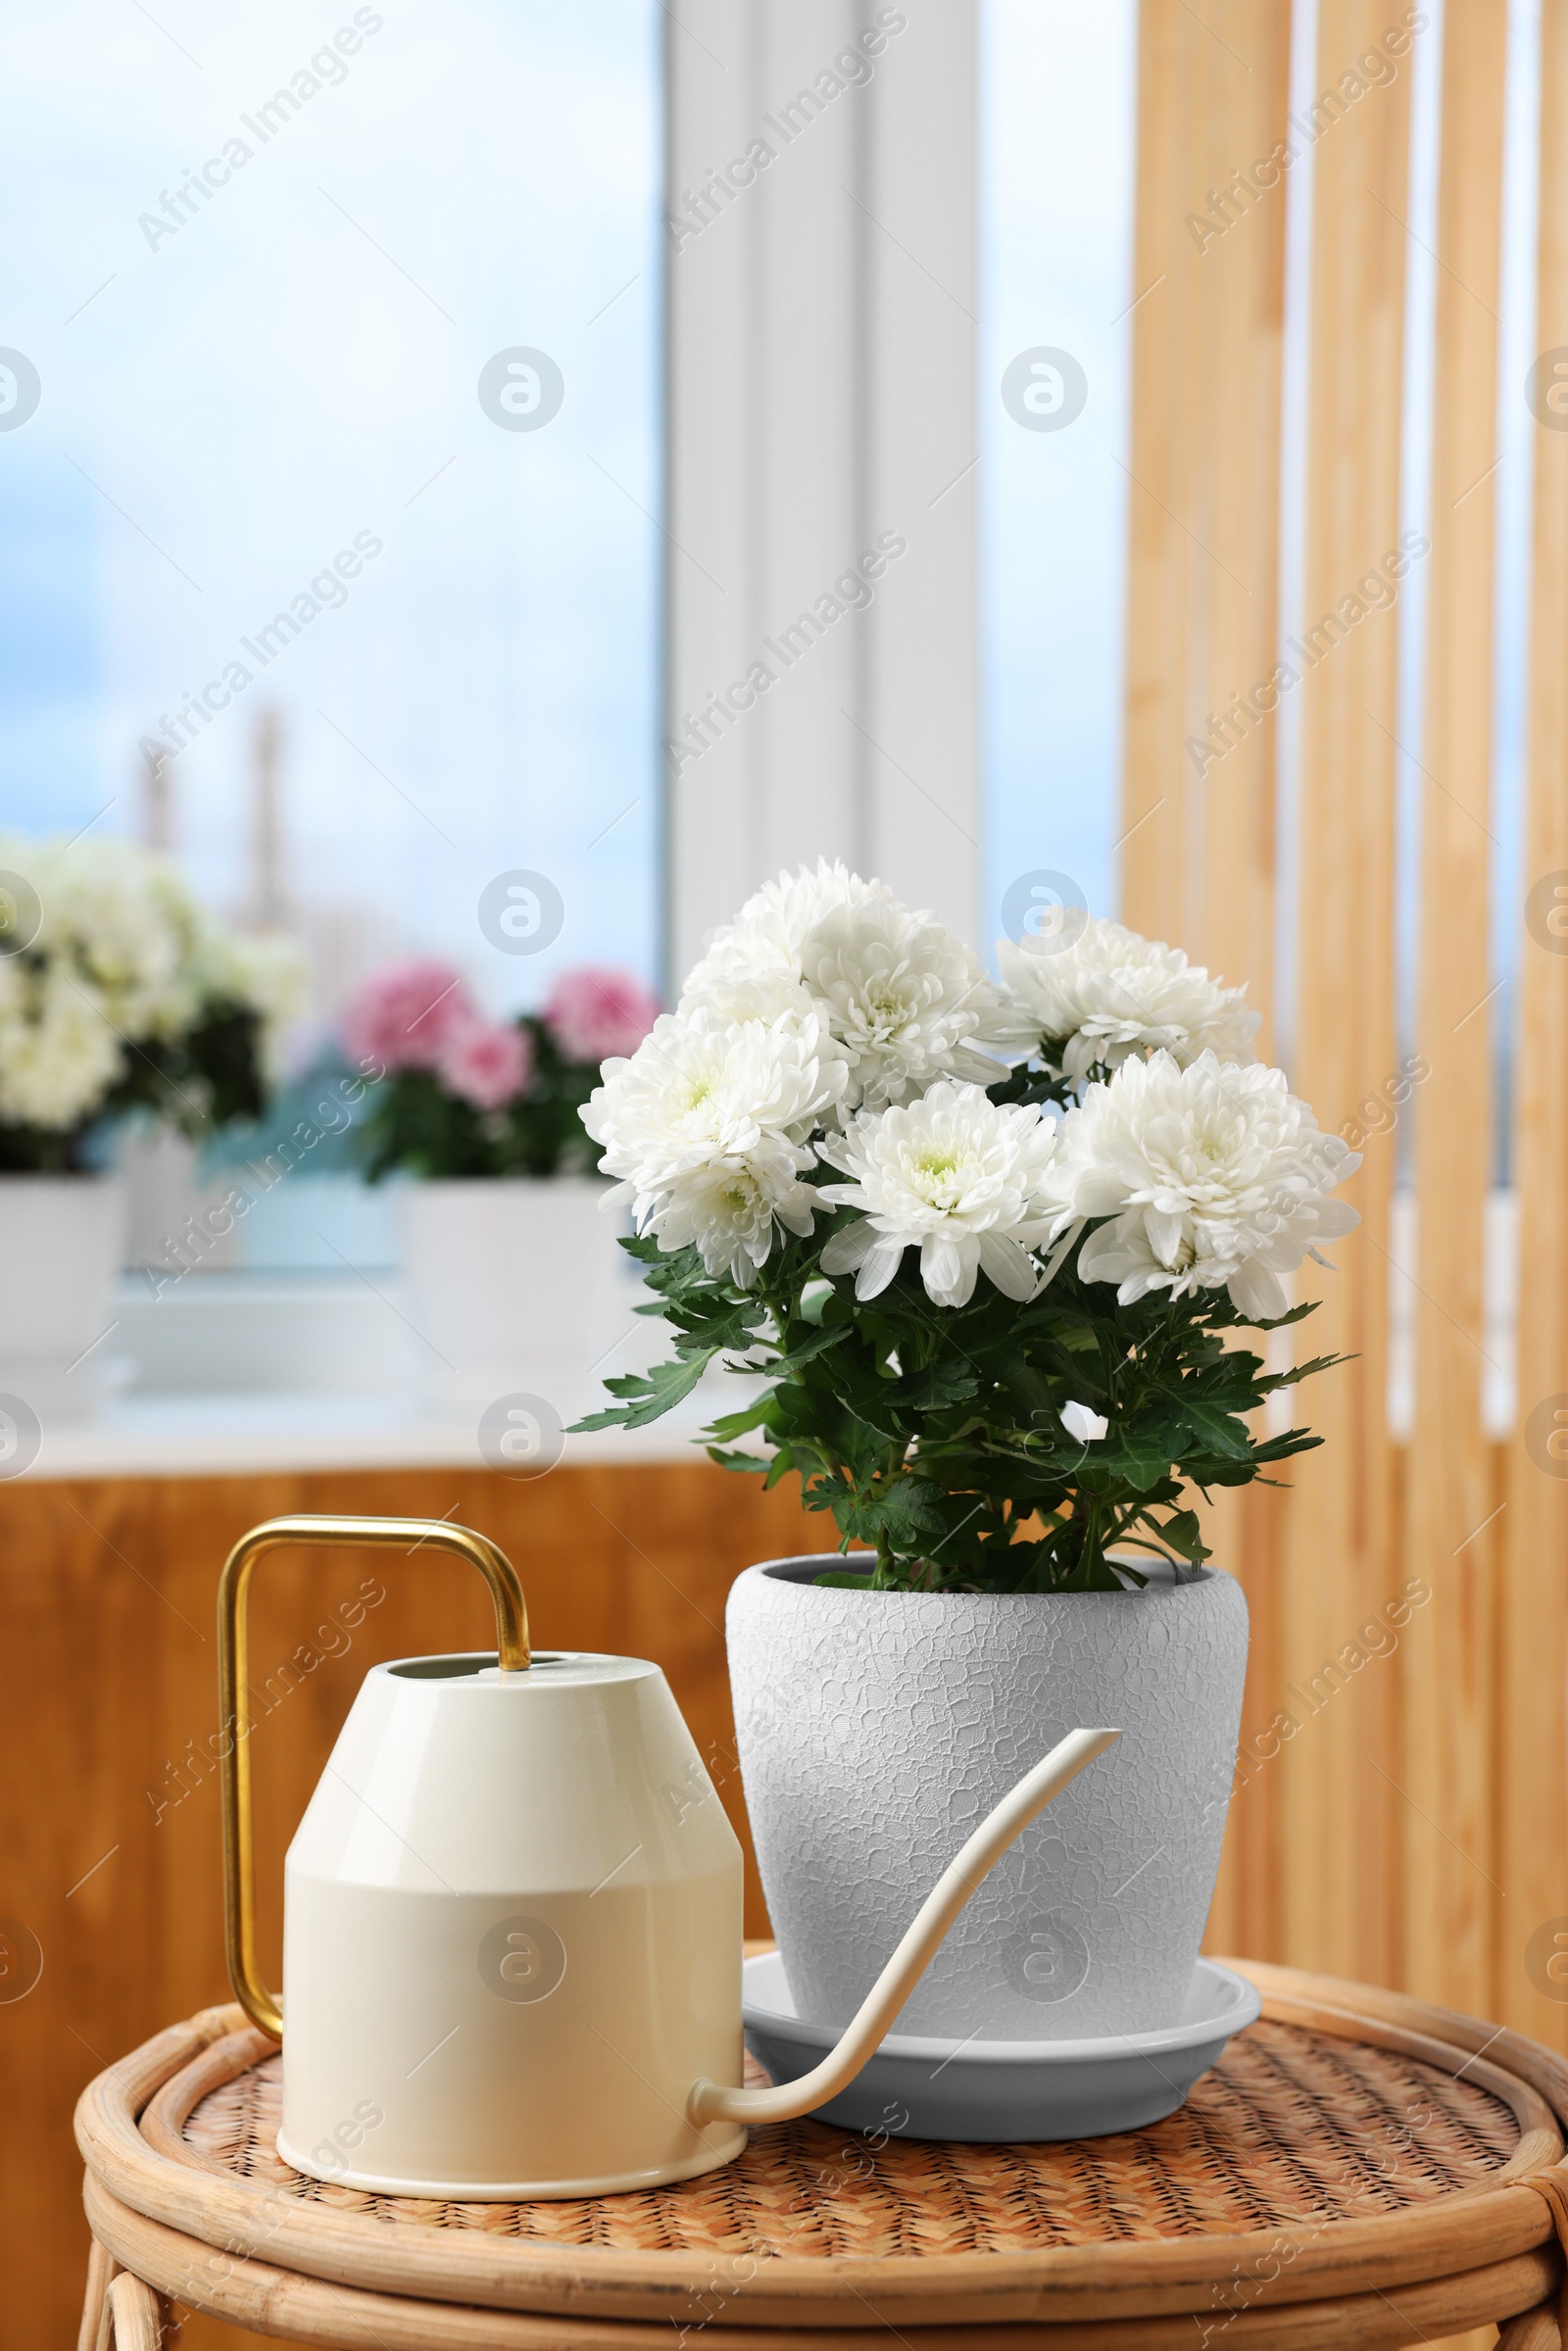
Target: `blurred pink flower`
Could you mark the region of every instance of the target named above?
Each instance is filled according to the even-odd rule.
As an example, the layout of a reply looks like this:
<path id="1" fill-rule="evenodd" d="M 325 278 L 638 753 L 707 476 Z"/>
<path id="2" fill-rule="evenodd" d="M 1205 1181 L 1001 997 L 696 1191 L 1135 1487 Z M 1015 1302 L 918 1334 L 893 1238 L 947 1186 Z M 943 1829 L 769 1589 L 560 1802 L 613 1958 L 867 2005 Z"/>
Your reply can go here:
<path id="1" fill-rule="evenodd" d="M 341 1042 L 351 1060 L 374 1060 L 390 1073 L 405 1068 L 435 1068 L 452 1038 L 463 1028 L 477 1021 L 478 1014 L 461 974 L 453 967 L 433 958 L 413 958 L 373 974 L 361 985 L 343 1010 L 339 1023 Z"/>
<path id="2" fill-rule="evenodd" d="M 556 982 L 541 1015 L 564 1059 L 596 1065 L 609 1057 L 631 1055 L 651 1029 L 661 1010 L 659 1001 L 633 974 L 608 967 L 586 966 L 563 974 Z"/>
<path id="3" fill-rule="evenodd" d="M 449 1092 L 481 1111 L 504 1107 L 524 1090 L 532 1074 L 533 1053 L 528 1035 L 515 1025 L 494 1025 L 474 1017 L 450 1035 L 437 1069 L 438 1078 Z"/>

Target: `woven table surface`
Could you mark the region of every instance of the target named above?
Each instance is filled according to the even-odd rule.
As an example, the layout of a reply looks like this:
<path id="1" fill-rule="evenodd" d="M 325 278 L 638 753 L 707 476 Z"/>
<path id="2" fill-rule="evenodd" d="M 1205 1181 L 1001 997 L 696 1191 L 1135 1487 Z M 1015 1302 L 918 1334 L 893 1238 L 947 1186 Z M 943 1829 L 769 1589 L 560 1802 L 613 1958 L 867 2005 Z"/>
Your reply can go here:
<path id="1" fill-rule="evenodd" d="M 659 2189 L 585 2200 L 469 2203 L 388 2197 L 316 2181 L 288 2167 L 274 2147 L 281 2110 L 281 2055 L 270 2056 L 205 2095 L 185 2121 L 182 2137 L 204 2166 L 336 2210 L 427 2229 L 464 2229 L 579 2247 L 818 2257 L 1004 2253 L 1054 2246 L 1224 2234 L 1387 2213 L 1489 2181 L 1516 2149 L 1521 2131 L 1507 2103 L 1487 2089 L 1402 2055 L 1265 2020 L 1238 2036 L 1175 2116 L 1126 2135 L 1052 2144 L 988 2145 L 889 2139 L 874 2147 L 858 2133 L 800 2120 L 752 2131 L 746 2152 L 721 2170 Z"/>
<path id="2" fill-rule="evenodd" d="M 277 2155 L 281 2056 L 233 2010 L 211 2011 L 158 2037 L 88 2087 L 76 2117 L 94 2233 L 111 2252 L 172 2298 L 307 2341 L 401 2345 L 650 2342 L 700 2327 L 706 2351 L 756 2341 L 831 2343 L 870 2327 L 920 2329 L 928 2346 L 1017 2327 L 1029 2341 L 1177 2344 L 1219 2325 L 1226 2347 L 1415 2341 L 1531 2309 L 1555 2293 L 1561 2271 L 1550 2193 L 1568 2210 L 1568 2067 L 1536 2042 L 1390 1993 L 1248 1964 L 1264 1992 L 1263 2019 L 1237 2036 L 1173 2116 L 1141 2131 L 1077 2142 L 989 2145 L 901 2140 L 800 2121 L 757 2129 L 733 2164 L 660 2189 L 585 2199 L 483 2203 L 384 2196 L 304 2178 Z M 364 2333 L 333 2331 L 364 2302 Z"/>

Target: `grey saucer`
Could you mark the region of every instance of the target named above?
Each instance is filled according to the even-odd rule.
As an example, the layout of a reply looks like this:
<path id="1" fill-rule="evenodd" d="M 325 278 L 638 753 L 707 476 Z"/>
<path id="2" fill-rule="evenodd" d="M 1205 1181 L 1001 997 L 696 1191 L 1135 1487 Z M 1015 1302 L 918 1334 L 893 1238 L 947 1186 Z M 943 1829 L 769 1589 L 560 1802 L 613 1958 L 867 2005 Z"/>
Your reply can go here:
<path id="1" fill-rule="evenodd" d="M 1259 2016 L 1262 1996 L 1249 1981 L 1212 1961 L 1199 1959 L 1178 2024 L 1136 2035 L 1051 2041 L 951 2041 L 891 2033 L 848 2089 L 813 2113 L 815 2119 L 857 2130 L 914 2137 L 1004 2143 L 1089 2137 L 1141 2128 L 1175 2112 L 1199 2078 L 1216 2062 L 1229 2038 Z M 796 2080 L 819 2062 L 839 2038 L 837 2031 L 798 2019 L 780 1956 L 771 1952 L 744 1961 L 743 2007 L 746 2043 L 777 2084 Z"/>

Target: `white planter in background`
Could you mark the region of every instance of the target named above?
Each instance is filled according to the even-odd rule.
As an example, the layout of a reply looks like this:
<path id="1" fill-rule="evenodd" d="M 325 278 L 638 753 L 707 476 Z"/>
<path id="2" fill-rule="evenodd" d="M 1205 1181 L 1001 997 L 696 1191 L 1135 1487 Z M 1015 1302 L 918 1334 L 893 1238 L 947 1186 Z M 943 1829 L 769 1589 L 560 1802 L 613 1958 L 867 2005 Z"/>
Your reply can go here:
<path id="1" fill-rule="evenodd" d="M 959 1915 L 896 2026 L 903 2034 L 1026 2040 L 1145 2032 L 1179 2022 L 1211 1899 L 1236 1755 L 1249 1633 L 1243 1591 L 1223 1573 L 1116 1593 L 934 1595 L 817 1588 L 810 1580 L 832 1557 L 767 1562 L 741 1575 L 728 1597 L 727 1636 L 740 1765 L 763 1887 L 798 2014 L 827 2027 L 848 2023 L 935 1881 L 975 1826 L 1020 1775 L 1074 1725 L 1120 1726 L 1123 1736 L 1027 1830 Z"/>
<path id="2" fill-rule="evenodd" d="M 618 1343 L 637 1328 L 633 1309 L 640 1295 L 617 1240 L 623 1224 L 601 1206 L 608 1188 L 590 1177 L 453 1180 L 414 1182 L 401 1193 L 408 1314 L 416 1335 L 424 1390 L 433 1402 L 480 1410 L 505 1393 L 527 1390 L 542 1394 L 566 1419 L 607 1400 L 596 1392 Z"/>
<path id="3" fill-rule="evenodd" d="M 80 1419 L 91 1413 L 97 1401 L 112 1342 L 112 1288 L 124 1256 L 127 1225 L 127 1192 L 121 1178 L 95 1175 L 45 1176 L 0 1174 L 0 1392 L 21 1397 L 47 1427 L 51 1419 Z"/>

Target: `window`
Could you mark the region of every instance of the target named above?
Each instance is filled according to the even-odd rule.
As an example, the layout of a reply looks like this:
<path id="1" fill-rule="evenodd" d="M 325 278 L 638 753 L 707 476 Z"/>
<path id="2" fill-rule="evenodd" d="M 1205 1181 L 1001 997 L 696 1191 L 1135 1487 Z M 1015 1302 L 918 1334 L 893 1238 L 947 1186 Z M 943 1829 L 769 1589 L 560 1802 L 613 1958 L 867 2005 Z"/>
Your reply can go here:
<path id="1" fill-rule="evenodd" d="M 13 223 L 0 432 L 0 802 L 8 828 L 69 834 L 92 825 L 170 844 L 215 907 L 288 921 L 311 947 L 318 1022 L 357 973 L 399 950 L 435 950 L 465 966 L 497 1012 L 535 1002 L 558 966 L 597 958 L 654 974 L 658 954 L 660 14 L 650 1 L 463 0 L 439 10 L 283 6 L 249 16 L 172 0 L 154 15 L 92 0 L 84 10 L 13 12 L 4 38 L 6 199 Z M 475 917 L 484 884 L 519 867 L 546 875 L 563 901 L 559 936 L 530 957 L 497 951 Z"/>

